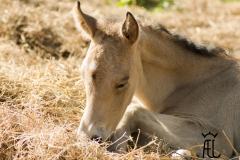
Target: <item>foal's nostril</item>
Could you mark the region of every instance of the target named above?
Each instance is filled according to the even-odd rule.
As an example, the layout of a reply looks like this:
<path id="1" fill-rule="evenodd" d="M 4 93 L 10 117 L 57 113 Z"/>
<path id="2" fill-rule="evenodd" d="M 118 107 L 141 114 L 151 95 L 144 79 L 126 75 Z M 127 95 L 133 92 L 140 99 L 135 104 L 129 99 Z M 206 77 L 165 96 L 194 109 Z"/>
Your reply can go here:
<path id="1" fill-rule="evenodd" d="M 98 141 L 98 142 L 102 142 L 102 138 L 99 136 L 97 136 L 95 135 L 91 137 L 91 140 Z"/>

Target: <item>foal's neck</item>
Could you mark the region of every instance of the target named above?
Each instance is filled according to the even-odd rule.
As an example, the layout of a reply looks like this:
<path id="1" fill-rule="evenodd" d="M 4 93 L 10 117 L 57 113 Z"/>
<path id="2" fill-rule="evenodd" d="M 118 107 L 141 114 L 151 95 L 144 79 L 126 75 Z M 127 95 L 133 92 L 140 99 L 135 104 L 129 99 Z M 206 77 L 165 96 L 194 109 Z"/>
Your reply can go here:
<path id="1" fill-rule="evenodd" d="M 140 37 L 138 43 L 138 52 L 141 56 L 143 71 L 143 75 L 140 79 L 140 83 L 135 95 L 142 102 L 144 106 L 156 112 L 160 112 L 164 110 L 164 108 L 158 108 L 163 104 L 165 99 L 174 92 L 177 88 L 191 84 L 198 83 L 203 80 L 207 79 L 216 74 L 229 67 L 232 64 L 227 59 L 220 56 L 207 57 L 205 56 L 195 54 L 188 50 L 178 42 L 174 40 L 172 36 L 164 32 L 159 32 L 154 34 L 147 30 L 148 31 L 141 31 Z"/>

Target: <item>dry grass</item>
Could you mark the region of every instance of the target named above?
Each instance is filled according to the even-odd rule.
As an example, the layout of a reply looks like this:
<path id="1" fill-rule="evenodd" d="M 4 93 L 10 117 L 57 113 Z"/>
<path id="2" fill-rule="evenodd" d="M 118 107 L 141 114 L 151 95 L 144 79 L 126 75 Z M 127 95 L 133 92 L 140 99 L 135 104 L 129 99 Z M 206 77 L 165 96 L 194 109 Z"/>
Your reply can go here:
<path id="1" fill-rule="evenodd" d="M 104 146 L 102 148 L 99 144 L 80 137 L 75 133 L 82 115 L 85 102 L 85 93 L 78 69 L 86 52 L 88 44 L 77 34 L 70 11 L 76 1 L 72 0 L 14 0 L 8 1 L 4 0 L 0 0 L 0 102 L 0 159 L 111 159 L 159 159 L 160 155 L 156 152 L 144 152 L 144 148 L 137 149 L 124 155 L 115 154 L 107 152 Z M 173 31 L 181 32 L 196 41 L 204 41 L 211 42 L 231 51 L 232 53 L 236 53 L 240 51 L 240 3 L 223 3 L 218 0 L 195 0 L 194 2 L 186 0 L 176 0 L 176 5 L 183 10 L 179 11 L 169 11 L 165 13 L 151 13 L 137 7 L 127 8 L 118 8 L 119 14 L 123 11 L 130 10 L 134 13 L 144 14 L 164 24 Z M 111 12 L 117 12 L 114 7 L 106 5 L 104 1 L 91 0 L 89 1 L 83 1 L 83 10 L 94 15 L 102 15 Z"/>

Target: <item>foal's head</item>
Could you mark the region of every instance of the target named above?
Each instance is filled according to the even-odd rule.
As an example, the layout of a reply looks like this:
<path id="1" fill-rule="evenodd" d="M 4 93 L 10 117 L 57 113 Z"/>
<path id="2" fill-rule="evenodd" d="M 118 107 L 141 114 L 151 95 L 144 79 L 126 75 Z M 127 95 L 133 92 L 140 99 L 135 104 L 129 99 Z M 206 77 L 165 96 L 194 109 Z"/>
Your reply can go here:
<path id="1" fill-rule="evenodd" d="M 85 59 L 84 60 L 81 68 L 81 72 L 84 82 L 87 98 L 87 102 L 86 106 L 78 131 L 78 133 L 84 134 L 91 138 L 99 138 L 106 139 L 115 129 L 122 117 L 126 109 L 132 98 L 138 84 L 139 74 L 141 68 L 140 61 L 140 57 L 135 53 L 137 40 L 138 40 L 139 29 L 138 24 L 134 17 L 129 13 L 127 13 L 125 20 L 119 23 L 112 19 L 100 21 L 90 16 L 83 13 L 80 7 L 80 2 L 74 7 L 74 18 L 77 28 L 82 31 L 91 39 L 91 43 Z"/>

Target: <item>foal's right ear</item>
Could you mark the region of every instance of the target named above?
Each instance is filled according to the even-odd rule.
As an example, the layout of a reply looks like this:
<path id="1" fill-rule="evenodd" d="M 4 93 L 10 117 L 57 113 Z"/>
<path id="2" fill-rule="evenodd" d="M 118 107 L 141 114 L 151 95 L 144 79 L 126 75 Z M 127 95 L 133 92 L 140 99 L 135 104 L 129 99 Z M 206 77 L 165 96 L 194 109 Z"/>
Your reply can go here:
<path id="1" fill-rule="evenodd" d="M 82 12 L 80 5 L 80 3 L 78 0 L 77 5 L 74 6 L 73 11 L 73 16 L 75 23 L 77 29 L 81 31 L 85 32 L 85 34 L 88 38 L 92 39 L 94 36 L 97 30 L 97 29 L 96 25 L 97 21 L 96 19 Z"/>
<path id="2" fill-rule="evenodd" d="M 138 24 L 136 20 L 130 12 L 127 12 L 125 21 L 122 26 L 122 32 L 123 36 L 129 40 L 132 44 L 137 41 L 139 32 L 139 29 Z"/>

